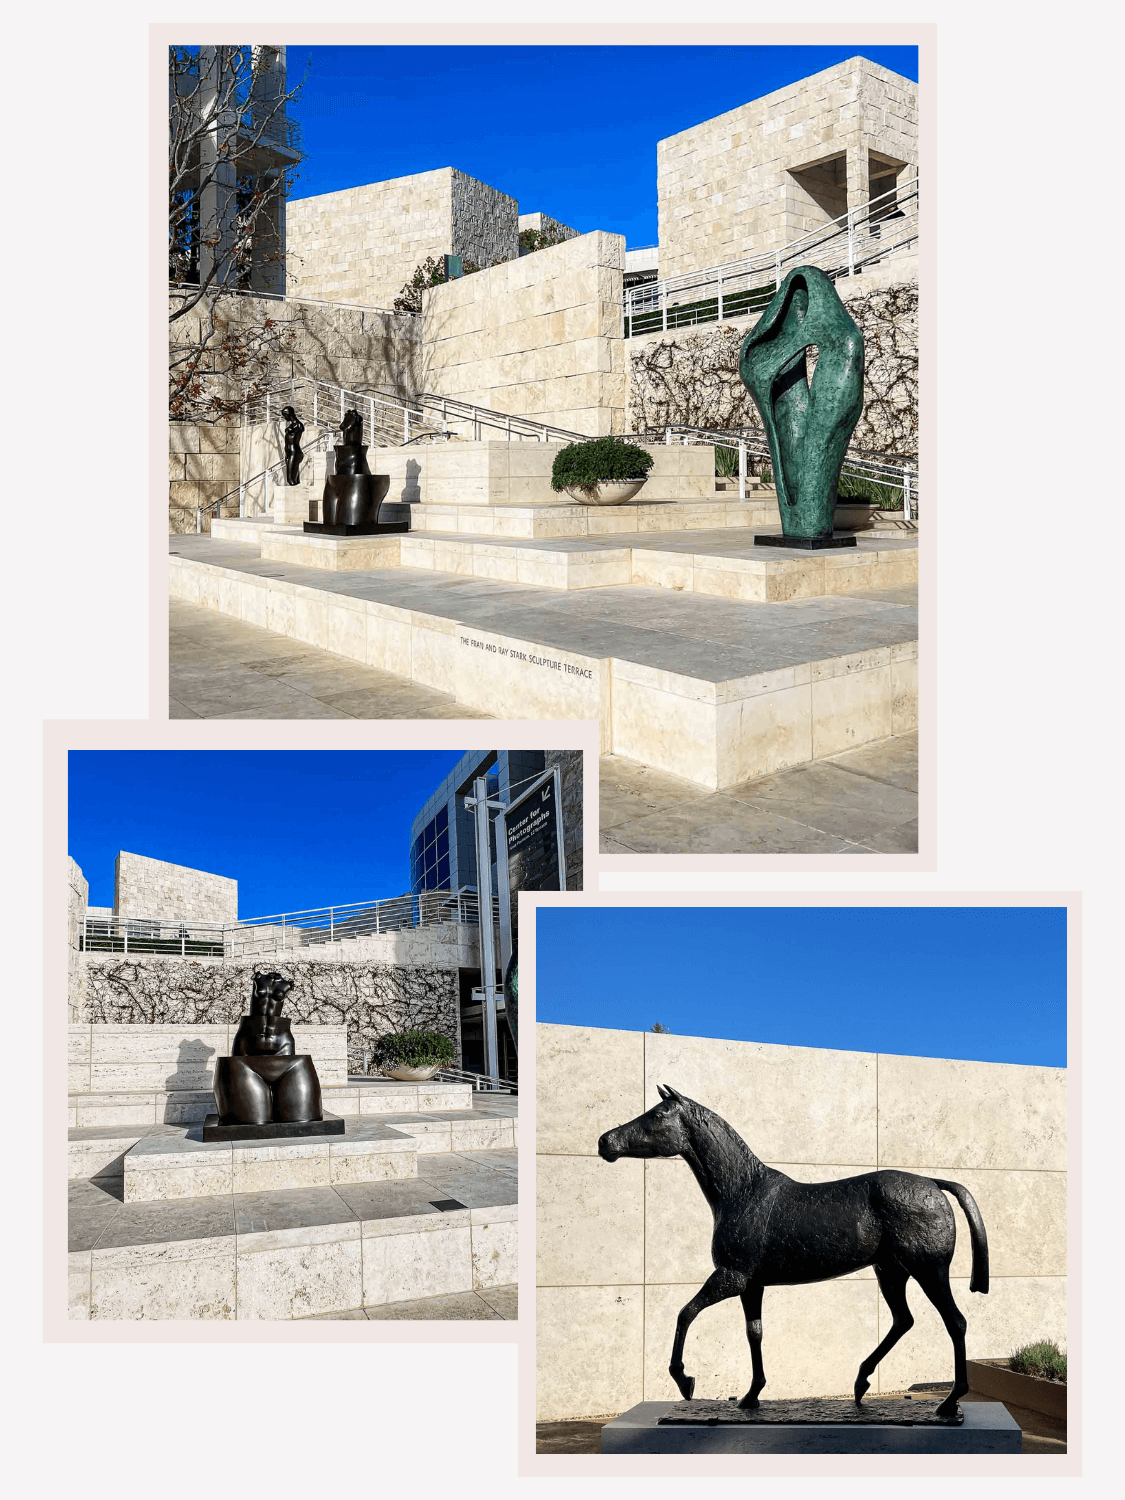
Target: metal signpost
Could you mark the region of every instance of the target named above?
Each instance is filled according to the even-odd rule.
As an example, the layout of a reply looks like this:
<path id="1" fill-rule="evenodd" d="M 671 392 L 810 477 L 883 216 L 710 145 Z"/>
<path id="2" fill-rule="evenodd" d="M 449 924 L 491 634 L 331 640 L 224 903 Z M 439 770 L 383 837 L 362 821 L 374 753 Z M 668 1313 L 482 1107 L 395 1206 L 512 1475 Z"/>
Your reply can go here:
<path id="1" fill-rule="evenodd" d="M 488 799 L 486 778 L 474 779 L 472 797 L 465 798 L 465 806 L 476 815 L 477 881 L 483 1004 L 482 1011 L 486 1074 L 499 1078 L 497 1015 L 496 960 L 491 903 L 491 857 L 489 831 L 489 810 L 496 811 L 496 853 L 502 971 L 506 969 L 514 944 L 509 867 L 510 857 L 525 856 L 537 846 L 540 857 L 547 855 L 546 864 L 520 884 L 520 889 L 566 890 L 561 771 L 557 766 L 535 778 L 510 804 Z"/>

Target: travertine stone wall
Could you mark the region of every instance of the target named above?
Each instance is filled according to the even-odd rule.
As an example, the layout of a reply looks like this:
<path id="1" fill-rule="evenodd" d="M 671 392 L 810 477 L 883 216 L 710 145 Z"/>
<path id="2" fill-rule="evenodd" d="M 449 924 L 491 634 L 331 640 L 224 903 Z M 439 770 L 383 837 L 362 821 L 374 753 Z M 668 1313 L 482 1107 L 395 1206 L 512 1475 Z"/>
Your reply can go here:
<path id="1" fill-rule="evenodd" d="M 657 144 L 660 268 L 662 277 L 679 275 L 779 247 L 848 210 L 868 203 L 873 155 L 895 165 L 899 180 L 912 174 L 918 159 L 917 84 L 861 57 L 856 57 L 661 141 Z"/>
<path id="2" fill-rule="evenodd" d="M 518 257 L 518 205 L 515 199 L 484 183 L 451 168 L 451 253 L 465 257 L 484 268 Z"/>
<path id="3" fill-rule="evenodd" d="M 641 335 L 626 341 L 628 364 L 628 431 L 643 431 L 679 424 L 721 429 L 749 425 L 761 428 L 760 416 L 738 372 L 741 341 L 758 320 L 757 314 L 700 328 L 690 327 Z M 918 425 L 918 289 L 916 257 L 905 257 L 874 269 L 876 274 L 842 278 L 835 283 L 836 290 L 863 334 L 865 350 L 864 406 L 851 441 L 856 448 L 916 457 Z"/>
<path id="4" fill-rule="evenodd" d="M 564 823 L 564 849 L 566 869 L 566 890 L 571 891 L 583 890 L 583 752 L 567 750 L 545 751 L 545 769 L 553 769 L 557 764 L 560 770 L 562 811 Z"/>
<path id="5" fill-rule="evenodd" d="M 514 199 L 450 167 L 289 202 L 287 209 L 287 288 L 289 295 L 358 303 L 388 310 L 417 266 L 429 257 L 451 253 L 463 255 L 483 265 L 518 254 L 518 205 Z"/>
<path id="6" fill-rule="evenodd" d="M 679 1399 L 667 1370 L 677 1314 L 711 1273 L 711 1213 L 687 1165 L 679 1158 L 603 1162 L 596 1154 L 598 1136 L 658 1103 L 657 1082 L 670 1084 L 728 1120 L 761 1160 L 801 1181 L 824 1181 L 888 1167 L 960 1182 L 974 1195 L 985 1221 L 990 1248 L 991 1291 L 969 1294 L 970 1241 L 961 1208 L 953 1206 L 959 1236 L 950 1278 L 955 1299 L 967 1319 L 969 1357 L 1000 1357 L 1033 1338 L 1067 1340 L 1066 1259 L 1066 1070 L 758 1044 L 693 1037 L 539 1024 L 535 1027 L 537 1098 L 537 1310 L 539 1418 L 547 1420 L 619 1413 L 641 1400 Z M 836 1281 L 765 1290 L 763 1356 L 769 1397 L 850 1395 L 858 1367 L 889 1329 L 889 1316 L 870 1268 Z M 742 1307 L 736 1298 L 702 1313 L 688 1335 L 685 1362 L 702 1398 L 743 1394 L 751 1379 Z M 907 1289 L 915 1326 L 877 1368 L 872 1394 L 952 1377 L 952 1348 L 938 1316 L 913 1281 Z"/>
<path id="7" fill-rule="evenodd" d="M 294 1024 L 347 1026 L 349 1072 L 361 1073 L 364 1049 L 371 1051 L 378 1036 L 415 1028 L 438 1030 L 453 1039 L 460 1065 L 459 977 L 454 969 L 423 965 L 399 966 L 378 963 L 284 960 L 273 954 L 255 963 L 207 963 L 157 958 L 142 960 L 91 956 L 86 965 L 86 997 L 83 1013 L 73 1019 L 91 1024 L 200 1026 L 235 1023 L 248 1010 L 254 972 L 276 971 L 295 983 L 285 1002 L 285 1012 Z"/>
<path id="8" fill-rule="evenodd" d="M 424 292 L 423 297 L 423 386 L 427 390 L 505 412 L 528 416 L 593 436 L 623 431 L 625 397 L 625 358 L 621 307 L 624 238 L 597 231 Z"/>
<path id="9" fill-rule="evenodd" d="M 169 532 L 176 534 L 194 532 L 196 523 L 196 511 L 199 506 L 219 500 L 239 485 L 239 429 L 237 425 L 207 425 L 173 420 L 169 425 Z"/>
<path id="10" fill-rule="evenodd" d="M 72 857 L 68 856 L 68 897 L 67 920 L 68 970 L 68 1019 L 73 1021 L 83 1006 L 83 981 L 84 975 L 79 952 L 80 939 L 88 904 L 88 883 L 81 869 Z"/>
<path id="11" fill-rule="evenodd" d="M 118 916 L 145 917 L 169 921 L 236 922 L 238 914 L 238 880 L 122 851 L 115 861 L 115 911 Z"/>

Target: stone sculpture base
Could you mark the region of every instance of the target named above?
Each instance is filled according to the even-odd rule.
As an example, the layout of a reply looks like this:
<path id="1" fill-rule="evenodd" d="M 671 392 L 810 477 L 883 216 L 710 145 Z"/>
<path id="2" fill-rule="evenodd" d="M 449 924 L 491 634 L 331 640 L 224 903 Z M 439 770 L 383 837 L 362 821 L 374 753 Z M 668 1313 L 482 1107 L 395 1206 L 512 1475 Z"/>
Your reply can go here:
<path id="1" fill-rule="evenodd" d="M 319 1120 L 303 1122 L 272 1122 L 264 1124 L 220 1124 L 218 1114 L 212 1113 L 205 1116 L 202 1134 L 203 1141 L 247 1141 L 345 1135 L 345 1120 L 339 1117 L 328 1115 Z"/>
<path id="2" fill-rule="evenodd" d="M 1022 1452 L 1022 1431 L 1000 1402 L 973 1402 L 962 1406 L 963 1420 L 955 1425 L 935 1418 L 937 1400 L 867 1399 L 859 1409 L 851 1400 L 765 1401 L 753 1412 L 741 1412 L 734 1402 L 711 1401 L 673 1402 L 642 1402 L 602 1428 L 602 1453 L 892 1453 L 901 1454 Z"/>
<path id="3" fill-rule="evenodd" d="M 317 523 L 306 521 L 303 528 L 306 533 L 311 533 L 338 536 L 367 536 L 408 532 L 410 528 L 409 522 L 386 523 L 378 522 L 371 522 L 354 525 Z"/>
<path id="4" fill-rule="evenodd" d="M 834 535 L 830 537 L 805 538 L 771 534 L 757 534 L 754 538 L 754 545 L 787 548 L 813 551 L 857 546 L 856 535 Z"/>

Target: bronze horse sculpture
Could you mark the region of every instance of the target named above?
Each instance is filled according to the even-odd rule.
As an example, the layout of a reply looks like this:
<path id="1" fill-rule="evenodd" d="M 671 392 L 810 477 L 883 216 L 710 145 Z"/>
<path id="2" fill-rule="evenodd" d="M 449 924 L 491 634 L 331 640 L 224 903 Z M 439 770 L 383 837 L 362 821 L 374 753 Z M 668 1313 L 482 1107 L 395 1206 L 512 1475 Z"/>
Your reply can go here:
<path id="1" fill-rule="evenodd" d="M 951 1394 L 936 1408 L 939 1418 L 960 1421 L 959 1397 L 967 1392 L 965 1320 L 952 1297 L 948 1276 L 956 1239 L 955 1218 L 944 1193 L 955 1196 L 968 1220 L 972 1251 L 971 1291 L 988 1293 L 988 1249 L 984 1222 L 974 1198 L 961 1184 L 892 1170 L 876 1170 L 852 1178 L 805 1184 L 761 1163 L 727 1121 L 668 1086 L 659 1085 L 660 1105 L 599 1137 L 598 1152 L 601 1158 L 682 1156 L 694 1174 L 713 1214 L 712 1257 L 716 1270 L 679 1313 L 669 1370 L 685 1401 L 693 1398 L 695 1378 L 684 1373 L 683 1352 L 687 1329 L 702 1310 L 737 1295 L 742 1301 L 753 1370 L 752 1386 L 737 1405 L 753 1409 L 766 1382 L 761 1355 L 763 1290 L 766 1286 L 816 1283 L 872 1266 L 893 1318 L 891 1330 L 860 1366 L 853 1391 L 859 1405 L 876 1365 L 914 1325 L 906 1300 L 906 1284 L 912 1275 L 938 1312 L 954 1345 L 955 1375 Z"/>

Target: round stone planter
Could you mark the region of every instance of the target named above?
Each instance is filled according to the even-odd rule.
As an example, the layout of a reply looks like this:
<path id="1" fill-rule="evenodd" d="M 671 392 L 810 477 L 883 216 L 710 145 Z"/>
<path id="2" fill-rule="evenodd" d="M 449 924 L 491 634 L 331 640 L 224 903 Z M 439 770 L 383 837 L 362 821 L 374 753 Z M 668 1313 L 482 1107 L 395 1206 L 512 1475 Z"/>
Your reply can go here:
<path id="1" fill-rule="evenodd" d="M 430 1080 L 438 1070 L 441 1064 L 434 1064 L 424 1067 L 412 1067 L 404 1066 L 386 1070 L 388 1076 L 398 1081 L 411 1082 L 424 1082 Z"/>
<path id="2" fill-rule="evenodd" d="M 603 481 L 590 491 L 583 490 L 576 487 L 566 487 L 566 494 L 581 504 L 602 506 L 623 504 L 633 499 L 645 484 L 646 479 L 622 481 Z"/>

